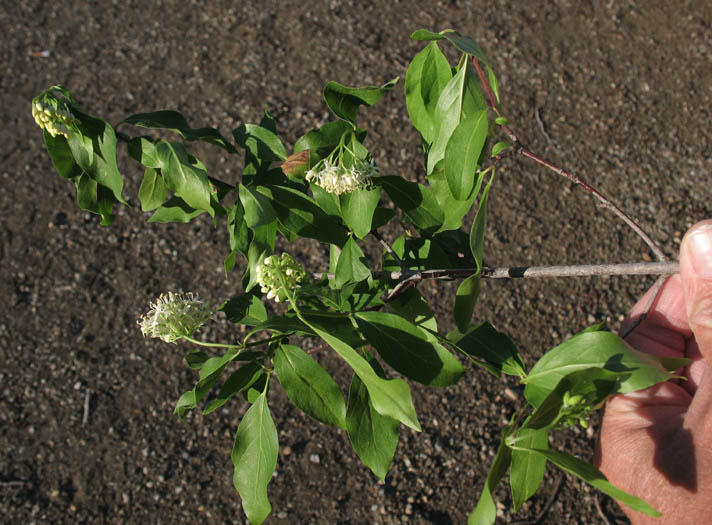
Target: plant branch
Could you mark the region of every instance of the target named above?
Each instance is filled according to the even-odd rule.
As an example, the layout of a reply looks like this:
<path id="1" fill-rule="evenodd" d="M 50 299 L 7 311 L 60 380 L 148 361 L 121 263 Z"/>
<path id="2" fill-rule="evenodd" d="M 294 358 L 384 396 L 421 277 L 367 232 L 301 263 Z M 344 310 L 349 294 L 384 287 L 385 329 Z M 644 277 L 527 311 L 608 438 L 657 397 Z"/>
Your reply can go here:
<path id="1" fill-rule="evenodd" d="M 481 271 L 482 278 L 501 279 L 567 277 L 603 276 L 624 275 L 660 275 L 665 276 L 679 273 L 679 261 L 665 261 L 663 262 L 650 262 L 615 264 L 546 266 L 494 267 L 484 266 Z M 392 271 L 377 271 L 373 272 L 374 277 L 400 281 L 401 283 L 434 279 L 452 279 L 468 277 L 476 272 L 475 268 L 414 270 Z M 320 279 L 326 276 L 330 279 L 334 278 L 333 273 L 314 273 L 313 278 Z"/>
<path id="2" fill-rule="evenodd" d="M 524 147 L 519 148 L 519 154 L 532 160 L 577 184 L 590 194 L 594 196 L 600 202 L 600 206 L 609 209 L 628 225 L 650 248 L 660 261 L 669 261 L 670 259 L 662 250 L 658 244 L 630 217 L 598 190 L 592 186 L 579 176 L 559 167 L 555 165 Z"/>
<path id="3" fill-rule="evenodd" d="M 578 175 L 557 166 L 526 148 L 513 130 L 506 125 L 501 125 L 502 129 L 512 143 L 515 151 L 519 154 L 532 160 L 577 184 L 599 201 L 602 207 L 610 209 L 634 231 L 649 247 L 660 261 L 669 261 L 670 259 L 656 242 L 629 216 L 604 195 Z M 499 109 L 489 83 L 476 59 L 473 63 L 482 84 L 485 88 L 493 109 L 498 116 L 500 115 Z"/>
<path id="4" fill-rule="evenodd" d="M 400 266 L 401 270 L 406 270 L 406 267 L 400 257 L 396 253 L 391 246 L 382 236 L 377 230 L 372 230 L 370 233 L 374 236 L 388 253 L 392 256 L 399 266 Z"/>

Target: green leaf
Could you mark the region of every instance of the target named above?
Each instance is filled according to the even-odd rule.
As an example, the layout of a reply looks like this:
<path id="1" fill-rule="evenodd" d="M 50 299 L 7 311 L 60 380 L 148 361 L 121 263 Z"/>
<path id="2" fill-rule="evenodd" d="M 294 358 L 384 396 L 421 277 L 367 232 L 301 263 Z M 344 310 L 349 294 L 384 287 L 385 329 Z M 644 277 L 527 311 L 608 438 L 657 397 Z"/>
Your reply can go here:
<path id="1" fill-rule="evenodd" d="M 366 257 L 356 241 L 350 236 L 342 248 L 335 270 L 335 287 L 340 288 L 346 284 L 351 282 L 356 283 L 364 280 L 372 276 L 368 267 L 364 262 Z"/>
<path id="2" fill-rule="evenodd" d="M 203 411 L 204 416 L 210 413 L 222 406 L 238 393 L 245 391 L 256 383 L 260 378 L 264 376 L 264 371 L 260 363 L 250 362 L 239 368 L 231 374 L 222 386 L 217 397 L 209 403 Z"/>
<path id="3" fill-rule="evenodd" d="M 72 113 L 79 119 L 78 132 L 70 132 L 67 141 L 75 161 L 84 172 L 100 185 L 110 190 L 117 201 L 123 204 L 127 204 L 122 195 L 123 187 L 123 178 L 119 172 L 116 157 L 116 136 L 113 128 L 108 122 L 83 113 L 72 107 Z"/>
<path id="4" fill-rule="evenodd" d="M 391 417 L 417 431 L 421 430 L 413 404 L 410 389 L 407 383 L 401 379 L 393 379 L 387 380 L 379 377 L 365 359 L 346 343 L 328 332 L 311 325 L 315 332 L 341 356 L 365 385 L 368 391 L 373 408 L 382 415 Z"/>
<path id="5" fill-rule="evenodd" d="M 350 386 L 346 419 L 347 430 L 350 441 L 354 449 L 363 463 L 368 466 L 383 482 L 393 460 L 399 437 L 399 422 L 394 418 L 382 415 L 373 408 L 367 388 L 358 376 L 354 375 Z M 385 374 L 375 359 L 369 359 L 369 363 L 380 377 L 384 377 Z"/>
<path id="6" fill-rule="evenodd" d="M 456 325 L 459 331 L 463 332 L 467 330 L 471 322 L 475 307 L 481 288 L 481 272 L 483 261 L 483 250 L 486 216 L 487 196 L 494 180 L 493 175 L 483 191 L 480 201 L 478 211 L 473 222 L 469 240 L 470 247 L 475 260 L 477 271 L 461 283 L 456 293 L 455 314 Z"/>
<path id="7" fill-rule="evenodd" d="M 459 32 L 449 29 L 444 30 L 439 33 L 435 33 L 424 29 L 420 29 L 411 34 L 411 38 L 418 40 L 436 40 L 447 39 L 463 52 L 471 55 L 487 65 L 488 61 L 478 44 L 470 37 L 461 35 Z"/>
<path id="8" fill-rule="evenodd" d="M 408 378 L 430 386 L 448 386 L 453 384 L 464 374 L 464 369 L 458 360 L 440 344 L 430 339 L 423 330 L 398 314 L 375 312 L 358 312 L 353 316 L 364 336 L 390 366 Z"/>
<path id="9" fill-rule="evenodd" d="M 425 143 L 429 144 L 434 141 L 436 125 L 434 121 L 435 108 L 439 97 L 444 87 L 452 77 L 452 72 L 448 62 L 436 43 L 432 42 L 414 57 L 407 70 L 405 81 L 405 90 L 407 109 L 411 120 L 416 128 L 421 134 Z"/>
<path id="10" fill-rule="evenodd" d="M 425 232 L 432 233 L 439 229 L 444 221 L 444 213 L 431 189 L 419 183 L 414 183 L 397 176 L 383 176 L 378 179 L 379 183 L 385 190 L 393 202 L 404 212 L 417 228 Z"/>
<path id="11" fill-rule="evenodd" d="M 475 186 L 466 200 L 454 200 L 443 170 L 436 170 L 427 177 L 429 183 L 440 207 L 443 211 L 444 216 L 444 220 L 442 225 L 436 233 L 452 230 L 459 230 L 462 226 L 462 220 L 472 207 L 474 201 L 479 193 L 484 176 L 481 172 L 475 174 Z"/>
<path id="12" fill-rule="evenodd" d="M 487 368 L 499 377 L 501 372 L 522 377 L 526 377 L 526 369 L 522 359 L 511 339 L 505 334 L 496 330 L 488 321 L 469 328 L 464 333 L 456 330 L 448 334 L 448 339 L 466 354 L 477 359 L 482 359 L 493 368 Z"/>
<path id="13" fill-rule="evenodd" d="M 399 295 L 389 303 L 389 307 L 397 313 L 408 320 L 412 323 L 426 330 L 436 333 L 438 331 L 436 319 L 426 300 L 416 287 L 412 287 L 405 292 Z"/>
<path id="14" fill-rule="evenodd" d="M 494 181 L 493 175 L 484 189 L 479 203 L 479 207 L 470 232 L 469 244 L 476 263 L 478 272 L 481 270 L 483 262 L 484 241 L 486 220 L 486 211 L 488 198 L 488 194 Z"/>
<path id="15" fill-rule="evenodd" d="M 342 120 L 332 122 L 328 122 L 319 128 L 311 130 L 302 137 L 295 143 L 294 150 L 295 153 L 305 150 L 309 150 L 319 159 L 328 154 L 339 144 L 343 135 L 347 133 L 353 133 L 354 129 L 352 125 Z M 357 129 L 355 133 L 358 140 L 362 140 L 365 136 L 365 131 Z"/>
<path id="16" fill-rule="evenodd" d="M 148 168 L 159 168 L 161 164 L 158 158 L 154 141 L 150 137 L 140 136 L 130 140 L 127 147 L 129 155 L 144 166 Z"/>
<path id="17" fill-rule="evenodd" d="M 244 218 L 244 207 L 239 199 L 238 199 L 228 213 L 226 224 L 228 230 L 231 253 L 225 260 L 225 266 L 226 276 L 231 271 L 235 264 L 236 255 L 238 251 L 244 255 L 248 255 L 249 245 L 249 229 Z"/>
<path id="18" fill-rule="evenodd" d="M 514 511 L 518 511 L 529 498 L 536 493 L 542 481 L 546 466 L 546 458 L 533 452 L 517 449 L 512 450 L 510 474 L 510 482 Z M 517 445 L 525 448 L 548 449 L 548 432 L 544 430 L 523 429 L 516 433 Z"/>
<path id="19" fill-rule="evenodd" d="M 468 518 L 468 525 L 487 525 L 494 524 L 496 519 L 496 506 L 492 495 L 495 489 L 507 471 L 511 463 L 512 450 L 506 445 L 506 439 L 511 431 L 510 426 L 503 428 L 502 439 L 492 465 L 489 471 L 478 502 L 476 507 Z"/>
<path id="20" fill-rule="evenodd" d="M 447 145 L 453 133 L 462 120 L 475 115 L 486 109 L 484 101 L 476 82 L 470 73 L 465 60 L 459 70 L 446 85 L 439 97 L 434 116 L 434 122 L 436 123 L 435 138 L 431 147 L 428 152 L 427 165 L 427 174 L 433 173 L 438 163 L 446 156 Z"/>
<path id="21" fill-rule="evenodd" d="M 353 132 L 344 137 L 344 147 L 341 151 L 340 158 L 341 162 L 347 169 L 355 166 L 357 161 L 361 161 L 368 162 L 369 158 L 369 151 L 358 139 Z"/>
<path id="22" fill-rule="evenodd" d="M 228 321 L 234 324 L 242 325 L 255 326 L 267 321 L 268 317 L 266 309 L 260 298 L 253 294 L 246 293 L 231 298 L 221 305 L 217 310 L 224 312 Z"/>
<path id="23" fill-rule="evenodd" d="M 495 157 L 496 156 L 503 151 L 509 148 L 510 147 L 509 143 L 505 142 L 501 141 L 503 142 L 498 142 L 492 147 L 491 156 L 491 157 Z"/>
<path id="24" fill-rule="evenodd" d="M 253 124 L 242 124 L 232 132 L 237 145 L 248 150 L 257 158 L 261 160 L 270 162 L 284 160 L 288 157 L 283 144 L 277 135 L 271 130 L 261 126 Z"/>
<path id="25" fill-rule="evenodd" d="M 161 139 L 156 145 L 156 151 L 162 175 L 167 187 L 194 209 L 206 211 L 214 218 L 215 212 L 211 205 L 211 195 L 210 184 L 205 170 L 198 165 L 191 161 L 183 145 L 179 143 L 170 143 Z"/>
<path id="26" fill-rule="evenodd" d="M 376 229 L 380 228 L 384 226 L 392 220 L 396 215 L 394 210 L 390 208 L 386 208 L 378 207 L 374 212 L 372 220 L 372 229 Z"/>
<path id="27" fill-rule="evenodd" d="M 315 327 L 327 332 L 352 347 L 364 346 L 366 343 L 359 332 L 351 321 L 347 316 L 336 316 L 330 312 L 311 311 L 303 310 L 301 312 L 303 318 L 308 322 L 311 327 Z M 344 288 L 353 288 L 353 286 Z"/>
<path id="28" fill-rule="evenodd" d="M 278 379 L 290 399 L 301 410 L 322 423 L 346 429 L 346 406 L 339 386 L 329 374 L 313 359 L 300 348 L 295 345 L 279 345 L 273 360 Z"/>
<path id="29" fill-rule="evenodd" d="M 74 179 L 82 174 L 82 170 L 75 161 L 66 139 L 64 136 L 60 135 L 53 137 L 48 131 L 44 130 L 43 137 L 52 162 L 60 176 L 66 179 Z"/>
<path id="30" fill-rule="evenodd" d="M 277 228 L 277 221 L 271 223 L 252 228 L 253 235 L 249 246 L 247 255 L 248 269 L 248 275 L 243 277 L 243 284 L 245 292 L 249 292 L 252 287 L 256 284 L 256 267 L 261 264 L 266 256 L 272 254 L 274 250 Z M 245 277 L 247 277 L 247 282 L 245 282 Z"/>
<path id="31" fill-rule="evenodd" d="M 187 140 L 192 141 L 200 140 L 217 145 L 225 149 L 231 153 L 236 153 L 234 146 L 223 137 L 216 129 L 208 127 L 194 129 L 189 126 L 184 116 L 176 111 L 164 110 L 155 112 L 136 114 L 131 116 L 118 124 L 117 127 L 125 123 L 134 125 L 140 127 L 154 129 L 168 129 L 177 133 Z"/>
<path id="32" fill-rule="evenodd" d="M 190 410 L 192 410 L 212 388 L 219 378 L 225 368 L 238 354 L 237 350 L 231 349 L 222 356 L 210 358 L 204 361 L 200 369 L 200 375 L 199 380 L 193 389 L 184 393 L 176 404 L 174 411 L 183 421 Z"/>
<path id="33" fill-rule="evenodd" d="M 488 73 L 488 80 L 491 90 L 493 93 L 498 104 L 500 103 L 500 98 L 498 82 L 497 78 L 493 70 L 488 63 L 486 66 Z"/>
<path id="34" fill-rule="evenodd" d="M 347 193 L 340 195 L 340 203 L 341 215 L 345 223 L 354 233 L 359 239 L 363 239 L 372 230 L 372 221 L 374 213 L 380 200 L 381 189 L 377 187 L 370 189 L 358 189 L 352 192 Z"/>
<path id="35" fill-rule="evenodd" d="M 178 197 L 173 197 L 160 206 L 155 211 L 148 220 L 149 223 L 169 223 L 173 222 L 178 223 L 188 223 L 194 218 L 204 212 L 200 210 L 196 210 L 190 206 L 182 199 Z"/>
<path id="36" fill-rule="evenodd" d="M 470 325 L 474 312 L 474 308 L 481 290 L 481 276 L 479 271 L 464 280 L 458 287 L 456 294 L 454 313 L 457 328 L 462 332 L 466 330 Z"/>
<path id="37" fill-rule="evenodd" d="M 155 209 L 165 202 L 168 196 L 169 191 L 158 170 L 151 168 L 146 168 L 144 175 L 138 194 L 141 205 L 142 211 L 150 211 Z"/>
<path id="38" fill-rule="evenodd" d="M 676 377 L 664 368 L 657 358 L 634 349 L 616 334 L 604 331 L 595 331 L 578 334 L 549 351 L 537 362 L 523 381 L 527 384 L 524 393 L 528 401 L 535 406 L 539 406 L 564 376 L 576 371 L 588 368 L 601 368 L 614 372 L 625 372 L 627 376 L 621 383 L 617 393 L 626 393 L 639 390 Z"/>
<path id="39" fill-rule="evenodd" d="M 268 197 L 253 187 L 247 187 L 240 183 L 238 191 L 240 200 L 244 208 L 244 217 L 246 223 L 249 228 L 254 228 L 271 224 L 276 218 L 276 213 Z"/>
<path id="40" fill-rule="evenodd" d="M 198 350 L 191 350 L 186 354 L 185 359 L 186 363 L 191 369 L 195 369 L 200 370 L 209 357 L 205 352 Z"/>
<path id="41" fill-rule="evenodd" d="M 488 122 L 486 109 L 463 118 L 455 128 L 446 145 L 443 167 L 446 179 L 453 196 L 458 200 L 466 200 L 471 194 L 477 178 L 476 172 L 480 156 L 488 135 Z"/>
<path id="42" fill-rule="evenodd" d="M 343 244 L 347 237 L 347 232 L 339 222 L 332 219 L 321 209 L 317 203 L 299 190 L 282 186 L 261 186 L 258 191 L 268 197 L 282 226 L 297 236 L 312 238 L 328 244 Z"/>
<path id="43" fill-rule="evenodd" d="M 87 211 L 101 215 L 102 218 L 101 225 L 106 226 L 114 222 L 115 217 L 112 212 L 113 206 L 116 201 L 112 191 L 99 184 L 87 174 L 83 172 L 80 176 L 73 179 L 77 192 L 77 202 L 80 208 Z"/>
<path id="44" fill-rule="evenodd" d="M 592 367 L 575 371 L 563 377 L 556 386 L 536 408 L 523 424 L 522 428 L 539 429 L 545 430 L 556 427 L 560 420 L 561 416 L 570 410 L 564 403 L 565 395 L 582 397 L 582 407 L 594 408 L 600 405 L 618 390 L 621 382 L 629 376 L 629 372 L 623 371 L 613 371 L 600 368 Z M 585 411 L 581 413 L 585 415 Z"/>
<path id="45" fill-rule="evenodd" d="M 315 336 L 317 335 L 310 326 L 307 325 L 298 318 L 293 316 L 288 316 L 271 316 L 265 321 L 254 327 L 245 337 L 245 341 L 249 340 L 257 333 L 267 330 L 285 334 L 296 332 L 303 334 Z"/>
<path id="46" fill-rule="evenodd" d="M 246 413 L 238 427 L 232 452 L 232 460 L 234 467 L 233 481 L 236 489 L 241 496 L 243 509 L 250 522 L 254 524 L 261 524 L 267 517 L 271 511 L 271 507 L 267 494 L 267 486 L 273 475 L 277 462 L 279 444 L 277 432 L 267 404 L 266 393 L 263 392 Z"/>
<path id="47" fill-rule="evenodd" d="M 253 404 L 262 396 L 265 391 L 269 377 L 266 373 L 262 373 L 255 382 L 242 392 L 242 396 L 249 404 Z"/>
<path id="48" fill-rule="evenodd" d="M 607 480 L 606 476 L 592 465 L 568 454 L 560 452 L 533 448 L 528 449 L 513 445 L 513 449 L 521 448 L 541 455 L 553 463 L 566 472 L 575 476 L 596 488 L 625 505 L 636 511 L 655 517 L 659 517 L 663 515 L 653 508 L 644 501 L 616 487 Z"/>
<path id="49" fill-rule="evenodd" d="M 335 115 L 344 120 L 355 123 L 360 105 L 371 106 L 377 102 L 398 83 L 399 77 L 396 78 L 381 86 L 370 86 L 359 88 L 353 88 L 345 86 L 333 81 L 326 84 L 323 90 L 323 95 L 329 107 Z"/>
<path id="50" fill-rule="evenodd" d="M 314 183 L 310 183 L 310 188 L 316 202 L 319 206 L 328 216 L 333 217 L 333 220 L 341 220 L 340 196 L 328 192 L 321 187 Z"/>
<path id="51" fill-rule="evenodd" d="M 402 235 L 395 240 L 392 245 L 393 250 L 400 258 L 402 263 L 409 269 L 424 270 L 434 268 L 446 268 L 450 266 L 450 261 L 447 255 L 441 249 L 437 243 L 423 237 L 411 238 Z M 391 271 L 399 271 L 401 266 L 390 253 L 384 252 L 383 257 L 382 270 Z"/>

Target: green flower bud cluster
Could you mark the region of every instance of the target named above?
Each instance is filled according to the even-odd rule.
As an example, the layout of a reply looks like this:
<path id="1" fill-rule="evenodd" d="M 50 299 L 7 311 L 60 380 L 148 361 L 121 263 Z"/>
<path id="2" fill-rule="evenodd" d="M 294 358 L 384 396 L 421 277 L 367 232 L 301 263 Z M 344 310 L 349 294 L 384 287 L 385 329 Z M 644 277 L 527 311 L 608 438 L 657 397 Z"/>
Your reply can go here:
<path id="1" fill-rule="evenodd" d="M 347 168 L 341 164 L 333 165 L 325 158 L 321 169 L 312 169 L 307 172 L 305 177 L 308 182 L 313 182 L 329 193 L 339 195 L 352 192 L 358 189 L 366 189 L 371 186 L 372 178 L 380 175 L 380 170 L 372 161 L 368 162 L 359 159 L 351 168 Z"/>
<path id="2" fill-rule="evenodd" d="M 159 338 L 169 343 L 190 335 L 200 328 L 213 315 L 213 310 L 207 307 L 193 293 L 169 293 L 163 294 L 150 306 L 150 310 L 137 321 L 145 337 Z"/>
<path id="3" fill-rule="evenodd" d="M 584 428 L 588 428 L 589 424 L 588 419 L 592 410 L 591 402 L 595 394 L 591 393 L 587 395 L 577 394 L 572 395 L 568 390 L 563 395 L 562 415 L 559 421 L 559 426 L 568 427 L 578 424 Z"/>
<path id="4" fill-rule="evenodd" d="M 38 125 L 49 132 L 52 137 L 59 135 L 67 137 L 70 129 L 78 123 L 78 120 L 73 116 L 66 103 L 61 100 L 50 92 L 46 92 L 35 98 L 32 103 L 32 115 Z"/>
<path id="5" fill-rule="evenodd" d="M 289 254 L 285 252 L 279 257 L 275 255 L 266 257 L 261 265 L 257 266 L 256 271 L 256 279 L 261 288 L 261 292 L 267 294 L 267 298 L 279 302 L 287 297 L 280 278 L 281 274 L 288 289 L 295 289 L 306 277 L 306 272 L 302 266 Z"/>

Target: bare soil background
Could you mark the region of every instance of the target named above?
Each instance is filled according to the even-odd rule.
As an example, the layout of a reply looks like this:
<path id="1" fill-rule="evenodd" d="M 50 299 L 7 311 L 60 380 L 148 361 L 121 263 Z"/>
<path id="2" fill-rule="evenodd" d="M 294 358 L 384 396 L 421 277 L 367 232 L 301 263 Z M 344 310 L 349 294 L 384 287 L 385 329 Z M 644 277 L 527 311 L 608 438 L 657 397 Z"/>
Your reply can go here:
<path id="1" fill-rule="evenodd" d="M 241 523 L 246 521 L 232 484 L 231 445 L 245 403 L 233 402 L 210 416 L 193 415 L 183 424 L 172 413 L 173 403 L 196 379 L 181 359 L 188 348 L 143 339 L 135 322 L 150 301 L 165 291 L 192 290 L 214 305 L 240 290 L 237 276 L 226 281 L 221 262 L 227 251 L 227 233 L 203 218 L 189 225 L 147 225 L 134 197 L 109 229 L 76 207 L 73 188 L 55 174 L 30 113 L 30 98 L 55 82 L 68 86 L 88 111 L 115 122 L 130 114 L 160 109 L 179 109 L 193 126 L 213 125 L 227 135 L 241 122 L 257 122 L 266 104 L 288 143 L 330 118 L 319 92 L 329 79 L 349 85 L 381 84 L 405 72 L 409 60 L 423 45 L 408 38 L 417 28 L 453 28 L 479 40 L 498 72 L 505 114 L 530 148 L 584 176 L 640 221 L 669 254 L 676 254 L 686 228 L 711 214 L 712 6 L 708 1 L 593 2 L 341 1 L 188 2 L 168 1 L 3 1 L 0 13 L 0 91 L 2 95 L 0 227 L 0 514 L 7 523 Z M 464 523 L 479 494 L 504 422 L 520 404 L 501 395 L 503 384 L 474 369 L 454 388 L 433 390 L 412 386 L 424 432 L 403 431 L 396 457 L 385 484 L 380 484 L 351 450 L 345 433 L 321 426 L 295 410 L 277 386 L 270 395 L 273 414 L 280 433 L 281 456 L 269 491 L 274 510 L 269 523 Z M 629 230 L 579 189 L 529 163 L 514 160 L 503 169 L 490 198 L 486 259 L 490 265 L 564 264 L 651 260 L 645 247 Z M 653 278 L 633 277 L 487 282 L 475 316 L 511 334 L 531 366 L 541 353 L 592 322 L 607 319 L 613 329 Z M 402 83 L 374 108 L 362 112 L 369 145 L 383 171 L 422 179 L 417 135 L 407 122 Z M 626 522 L 613 503 L 567 475 L 541 524 Z M 503 483 L 498 492 L 502 523 L 534 518 L 546 504 L 560 475 L 552 469 L 540 493 L 515 515 Z M 190 148 L 218 178 L 234 183 L 241 167 L 238 159 L 198 144 Z M 591 459 L 596 435 L 575 429 L 558 436 L 552 446 Z M 442 326 L 451 327 L 452 284 L 422 287 L 437 304 Z M 127 195 L 136 195 L 142 172 L 124 153 L 119 161 L 128 182 Z M 325 251 L 301 244 L 288 248 L 316 270 Z M 204 332 L 206 338 L 226 340 L 233 329 L 221 318 Z M 346 384 L 345 368 L 328 353 L 319 357 Z M 90 400 L 88 423 L 81 424 L 87 392 Z"/>

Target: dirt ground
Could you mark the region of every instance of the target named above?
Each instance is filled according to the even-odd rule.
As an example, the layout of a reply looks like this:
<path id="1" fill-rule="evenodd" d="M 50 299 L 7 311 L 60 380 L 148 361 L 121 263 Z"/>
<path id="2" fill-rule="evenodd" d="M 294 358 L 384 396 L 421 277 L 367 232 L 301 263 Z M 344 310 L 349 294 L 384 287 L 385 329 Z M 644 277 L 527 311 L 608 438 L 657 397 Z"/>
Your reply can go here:
<path id="1" fill-rule="evenodd" d="M 214 305 L 238 292 L 238 279 L 226 280 L 222 270 L 228 235 L 203 219 L 189 225 L 148 225 L 135 197 L 142 172 L 124 153 L 119 160 L 134 207 L 121 210 L 114 226 L 101 228 L 98 219 L 76 208 L 73 188 L 55 174 L 30 113 L 30 98 L 55 82 L 68 86 L 88 111 L 115 122 L 128 115 L 158 109 L 179 109 L 194 126 L 215 125 L 226 135 L 241 122 L 257 122 L 266 104 L 289 143 L 329 117 L 319 91 L 329 79 L 349 85 L 381 84 L 405 72 L 409 60 L 422 45 L 408 38 L 413 30 L 454 28 L 479 40 L 499 74 L 504 109 L 514 129 L 533 150 L 583 175 L 630 212 L 673 256 L 687 227 L 712 215 L 712 37 L 712 5 L 709 1 L 527 2 L 407 1 L 319 1 L 265 0 L 259 2 L 137 1 L 5 1 L 0 12 L 1 87 L 5 125 L 1 128 L 0 263 L 0 515 L 5 523 L 241 523 L 246 521 L 231 482 L 230 446 L 245 404 L 236 401 L 209 416 L 193 415 L 183 424 L 172 413 L 173 404 L 196 378 L 182 361 L 186 349 L 142 338 L 135 322 L 148 303 L 164 291 L 194 291 Z M 357 459 L 344 432 L 324 428 L 296 411 L 276 387 L 270 402 L 280 435 L 280 458 L 269 491 L 274 511 L 268 523 L 464 523 L 479 494 L 504 422 L 520 403 L 502 396 L 503 384 L 474 369 L 456 387 L 436 390 L 412 387 L 424 432 L 403 431 L 392 469 L 383 485 Z M 571 184 L 524 161 L 510 161 L 491 193 L 485 260 L 491 265 L 627 262 L 652 259 L 641 242 L 612 215 Z M 631 277 L 487 282 L 476 315 L 512 335 L 530 365 L 544 351 L 595 320 L 608 319 L 613 329 L 653 278 Z M 559 474 L 552 469 L 540 493 L 514 515 L 503 483 L 498 492 L 502 524 L 532 520 L 554 498 L 540 524 L 626 523 L 615 504 L 567 475 L 555 493 Z M 422 178 L 417 136 L 406 120 L 402 81 L 392 94 L 363 114 L 371 148 L 383 172 Z M 203 146 L 190 148 L 218 178 L 233 182 L 240 168 L 235 158 Z M 591 459 L 596 434 L 575 430 L 560 434 L 551 446 Z M 442 325 L 448 327 L 454 287 L 449 285 L 423 287 L 437 305 Z M 208 339 L 227 340 L 232 327 L 221 319 L 204 332 Z M 320 359 L 345 384 L 347 373 L 328 353 Z M 320 252 L 301 245 L 289 249 L 311 259 L 320 265 Z"/>

